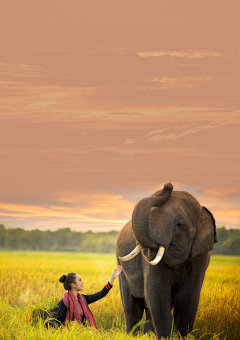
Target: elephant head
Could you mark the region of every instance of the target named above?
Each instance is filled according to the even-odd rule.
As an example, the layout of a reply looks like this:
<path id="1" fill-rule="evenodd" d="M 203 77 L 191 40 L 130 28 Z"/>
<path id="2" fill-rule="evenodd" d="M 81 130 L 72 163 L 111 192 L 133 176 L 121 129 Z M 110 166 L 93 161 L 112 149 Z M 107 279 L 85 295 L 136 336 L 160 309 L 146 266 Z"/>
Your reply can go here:
<path id="1" fill-rule="evenodd" d="M 143 199 L 138 203 L 134 209 L 132 219 L 132 229 L 137 242 L 137 246 L 129 255 L 119 258 L 121 262 L 127 261 L 135 256 L 142 250 L 144 257 L 150 264 L 155 265 L 161 261 L 171 265 L 179 264 L 183 262 L 190 256 L 194 257 L 213 249 L 213 244 L 217 242 L 215 221 L 210 211 L 200 205 L 198 201 L 190 194 L 184 191 L 172 191 L 173 187 L 171 183 L 167 183 L 162 190 L 158 191 L 151 196 Z"/>

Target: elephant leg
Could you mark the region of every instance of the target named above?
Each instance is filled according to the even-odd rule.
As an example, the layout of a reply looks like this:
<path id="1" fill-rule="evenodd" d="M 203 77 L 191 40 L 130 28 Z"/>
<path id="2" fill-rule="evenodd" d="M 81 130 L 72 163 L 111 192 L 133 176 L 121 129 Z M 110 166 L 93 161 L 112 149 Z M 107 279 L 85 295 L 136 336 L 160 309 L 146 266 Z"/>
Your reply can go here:
<path id="1" fill-rule="evenodd" d="M 128 296 L 128 300 L 125 304 L 123 301 L 123 303 L 125 306 L 124 310 L 126 323 L 126 330 L 128 334 L 138 322 L 141 321 L 143 315 L 144 307 L 144 300 L 142 299 L 136 298 L 132 296 Z M 138 332 L 140 330 L 140 326 L 138 326 L 134 331 L 134 333 Z"/>
<path id="2" fill-rule="evenodd" d="M 185 336 L 192 331 L 196 314 L 197 312 L 200 295 L 202 285 L 205 273 L 206 267 L 209 262 L 209 255 L 210 254 L 206 253 L 193 260 L 194 265 L 192 271 L 191 276 L 188 283 L 178 288 L 174 298 L 174 320 L 177 328 L 181 335 Z"/>
<path id="3" fill-rule="evenodd" d="M 195 318 L 198 306 L 200 291 L 198 292 L 194 291 L 194 293 L 188 288 L 185 287 L 181 289 L 176 293 L 174 304 L 174 321 L 177 329 L 181 334 L 183 337 L 188 335 L 187 334 L 192 331 Z"/>
<path id="4" fill-rule="evenodd" d="M 144 326 L 144 333 L 153 332 L 154 332 L 154 329 L 151 316 L 150 312 L 147 306 L 145 306 L 146 320 L 146 322 Z"/>
<path id="5" fill-rule="evenodd" d="M 136 298 L 132 295 L 126 279 L 124 275 L 121 275 L 121 277 L 119 277 L 120 291 L 123 307 L 125 316 L 126 324 L 126 331 L 129 333 L 136 324 L 142 319 L 144 308 L 144 300 L 140 298 Z M 140 327 L 136 327 L 135 332 L 140 331 Z"/>
<path id="6" fill-rule="evenodd" d="M 154 278 L 151 278 L 151 274 L 150 276 L 146 276 L 146 281 L 144 285 L 144 289 L 146 298 L 146 302 L 149 309 L 151 313 L 152 320 L 157 338 L 161 340 L 161 336 L 166 338 L 170 336 L 171 332 L 176 333 L 176 329 L 173 320 L 171 312 L 171 289 L 170 284 L 165 283 L 164 278 L 160 279 L 155 274 Z"/>

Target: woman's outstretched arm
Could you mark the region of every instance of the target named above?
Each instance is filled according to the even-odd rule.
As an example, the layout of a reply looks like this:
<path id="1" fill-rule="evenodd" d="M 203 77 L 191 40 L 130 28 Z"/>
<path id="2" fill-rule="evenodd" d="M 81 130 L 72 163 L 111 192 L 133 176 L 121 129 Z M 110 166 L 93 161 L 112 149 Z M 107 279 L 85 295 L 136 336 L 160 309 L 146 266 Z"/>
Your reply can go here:
<path id="1" fill-rule="evenodd" d="M 106 296 L 112 287 L 114 280 L 118 277 L 122 270 L 122 268 L 119 264 L 119 266 L 113 270 L 112 275 L 108 282 L 103 288 L 102 290 L 94 294 L 88 295 L 82 294 L 86 300 L 88 304 L 90 304 L 97 301 L 102 298 Z"/>

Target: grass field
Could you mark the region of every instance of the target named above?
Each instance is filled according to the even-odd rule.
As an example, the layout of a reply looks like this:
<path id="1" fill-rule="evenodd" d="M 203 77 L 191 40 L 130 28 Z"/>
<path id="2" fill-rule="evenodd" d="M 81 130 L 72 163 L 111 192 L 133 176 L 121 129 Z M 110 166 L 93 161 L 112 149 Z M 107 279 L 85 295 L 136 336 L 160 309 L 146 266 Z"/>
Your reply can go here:
<path id="1" fill-rule="evenodd" d="M 71 327 L 62 330 L 53 328 L 47 329 L 41 319 L 32 319 L 33 312 L 43 308 L 49 308 L 55 305 L 62 298 L 64 291 L 62 284 L 58 282 L 58 278 L 64 273 L 77 272 L 85 283 L 84 294 L 91 294 L 102 289 L 110 277 L 112 270 L 116 265 L 116 258 L 114 254 L 74 253 L 14 252 L 0 252 L 0 339 L 8 340 L 13 339 L 97 339 L 156 339 L 154 334 L 148 335 L 139 334 L 134 336 L 126 334 L 124 330 L 124 316 L 119 292 L 118 279 L 114 283 L 114 287 L 105 298 L 91 305 L 91 309 L 94 315 L 99 331 L 95 331 L 73 323 Z M 207 271 L 203 286 L 197 315 L 194 326 L 194 332 L 188 335 L 187 339 L 195 339 L 236 340 L 240 339 L 240 257 L 224 256 L 212 256 L 210 265 Z"/>

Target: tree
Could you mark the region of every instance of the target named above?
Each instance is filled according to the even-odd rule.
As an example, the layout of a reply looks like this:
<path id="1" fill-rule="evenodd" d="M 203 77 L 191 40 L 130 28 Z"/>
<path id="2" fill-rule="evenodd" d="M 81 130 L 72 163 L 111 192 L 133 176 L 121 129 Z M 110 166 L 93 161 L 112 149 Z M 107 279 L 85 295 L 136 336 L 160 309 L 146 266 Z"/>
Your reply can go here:
<path id="1" fill-rule="evenodd" d="M 223 242 L 222 247 L 222 253 L 228 255 L 240 255 L 240 236 L 235 237 L 237 238 L 230 238 Z"/>

